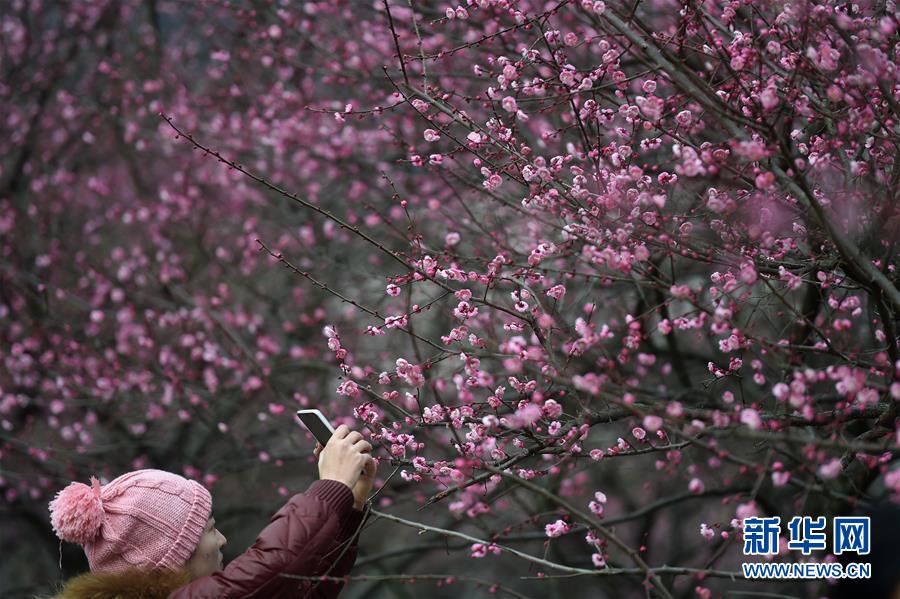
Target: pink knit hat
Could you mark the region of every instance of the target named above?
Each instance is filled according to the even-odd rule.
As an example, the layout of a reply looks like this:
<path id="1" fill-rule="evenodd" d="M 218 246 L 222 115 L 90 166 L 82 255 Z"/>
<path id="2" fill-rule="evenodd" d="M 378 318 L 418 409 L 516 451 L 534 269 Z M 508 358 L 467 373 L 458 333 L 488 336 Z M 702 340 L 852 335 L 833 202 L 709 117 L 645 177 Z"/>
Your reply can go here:
<path id="1" fill-rule="evenodd" d="M 139 470 L 124 474 L 102 487 L 96 478 L 91 477 L 91 486 L 75 481 L 61 491 L 49 505 L 52 527 L 60 539 L 83 546 L 92 572 L 118 572 L 133 568 L 145 570 L 173 570 L 185 566 L 198 545 L 212 510 L 211 494 L 201 484 L 168 472 L 157 470 Z"/>

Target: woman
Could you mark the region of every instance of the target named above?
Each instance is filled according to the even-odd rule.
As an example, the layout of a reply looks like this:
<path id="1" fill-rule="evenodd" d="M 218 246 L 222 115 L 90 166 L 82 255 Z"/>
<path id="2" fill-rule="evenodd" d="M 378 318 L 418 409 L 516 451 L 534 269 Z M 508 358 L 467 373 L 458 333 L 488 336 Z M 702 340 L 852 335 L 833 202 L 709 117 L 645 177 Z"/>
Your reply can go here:
<path id="1" fill-rule="evenodd" d="M 369 443 L 358 433 L 341 424 L 324 447 L 317 446 L 319 477 L 305 493 L 295 495 L 279 510 L 258 537 L 254 545 L 223 568 L 221 550 L 227 540 L 215 528 L 210 493 L 197 482 L 160 470 L 142 470 L 124 474 L 103 487 L 94 477 L 91 486 L 73 482 L 50 503 L 51 523 L 59 538 L 83 545 L 91 571 L 69 581 L 54 599 L 203 599 L 307 597 L 332 598 L 338 595 L 344 583 L 297 579 L 281 575 L 342 577 L 349 572 L 356 558 L 358 537 L 376 470 Z"/>

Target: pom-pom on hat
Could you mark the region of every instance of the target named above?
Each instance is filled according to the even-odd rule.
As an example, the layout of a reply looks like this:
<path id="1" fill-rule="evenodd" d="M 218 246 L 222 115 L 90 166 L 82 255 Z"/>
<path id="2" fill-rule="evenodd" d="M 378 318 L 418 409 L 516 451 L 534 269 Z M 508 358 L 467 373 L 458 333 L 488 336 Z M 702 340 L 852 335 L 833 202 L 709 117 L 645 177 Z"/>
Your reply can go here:
<path id="1" fill-rule="evenodd" d="M 58 493 L 57 498 L 50 504 L 51 516 L 51 522 L 54 530 L 61 539 L 71 543 L 84 544 L 94 539 L 99 534 L 105 515 L 101 498 L 101 487 L 99 482 L 95 477 L 91 477 L 91 487 L 82 483 L 74 482 Z"/>
<path id="2" fill-rule="evenodd" d="M 133 568 L 145 570 L 175 569 L 185 566 L 198 545 L 212 510 L 210 492 L 198 483 L 169 472 L 157 470 L 139 470 L 122 475 L 103 487 L 95 477 L 91 477 L 91 486 L 75 481 L 59 492 L 49 506 L 53 529 L 61 540 L 83 545 L 92 572 L 118 572 Z"/>

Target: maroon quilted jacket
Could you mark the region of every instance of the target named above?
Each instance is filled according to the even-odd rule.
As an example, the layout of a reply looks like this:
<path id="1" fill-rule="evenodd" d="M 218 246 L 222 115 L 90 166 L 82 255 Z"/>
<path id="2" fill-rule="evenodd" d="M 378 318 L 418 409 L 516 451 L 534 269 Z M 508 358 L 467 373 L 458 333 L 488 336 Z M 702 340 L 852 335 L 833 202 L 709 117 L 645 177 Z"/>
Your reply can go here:
<path id="1" fill-rule="evenodd" d="M 316 480 L 305 493 L 294 495 L 274 516 L 250 548 L 229 563 L 222 571 L 189 582 L 186 570 L 171 572 L 132 572 L 120 574 L 87 573 L 69 581 L 55 599 L 281 599 L 293 598 L 335 599 L 343 587 L 343 582 L 292 579 L 280 575 L 343 577 L 349 573 L 357 557 L 358 532 L 367 512 L 355 510 L 352 491 L 345 484 L 331 480 Z"/>

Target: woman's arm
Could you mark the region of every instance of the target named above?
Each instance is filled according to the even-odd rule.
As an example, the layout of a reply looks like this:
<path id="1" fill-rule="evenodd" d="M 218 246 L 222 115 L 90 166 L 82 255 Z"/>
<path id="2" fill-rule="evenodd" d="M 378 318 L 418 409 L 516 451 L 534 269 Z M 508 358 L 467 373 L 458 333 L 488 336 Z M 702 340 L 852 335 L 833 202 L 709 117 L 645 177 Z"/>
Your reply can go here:
<path id="1" fill-rule="evenodd" d="M 370 512 L 367 505 L 361 510 L 353 509 L 348 519 L 343 523 L 340 539 L 326 557 L 331 565 L 319 574 L 330 577 L 340 578 L 349 574 L 357 558 L 359 534 Z M 337 597 L 345 585 L 342 581 L 327 580 L 323 581 L 308 581 L 302 596 L 311 599 L 333 599 Z"/>
<path id="2" fill-rule="evenodd" d="M 224 570 L 196 580 L 172 593 L 168 599 L 184 599 L 271 598 L 304 596 L 302 590 L 310 587 L 306 582 L 283 577 L 281 573 L 308 576 L 321 575 L 330 568 L 339 551 L 332 553 L 341 540 L 345 540 L 350 521 L 359 519 L 353 512 L 354 494 L 346 484 L 333 480 L 318 480 L 313 483 L 306 492 L 292 497 L 274 516 L 267 527 L 261 532 L 253 546 L 228 564 Z M 340 560 L 343 577 L 355 560 L 355 546 L 352 561 Z M 335 593 L 321 596 L 334 597 Z"/>

